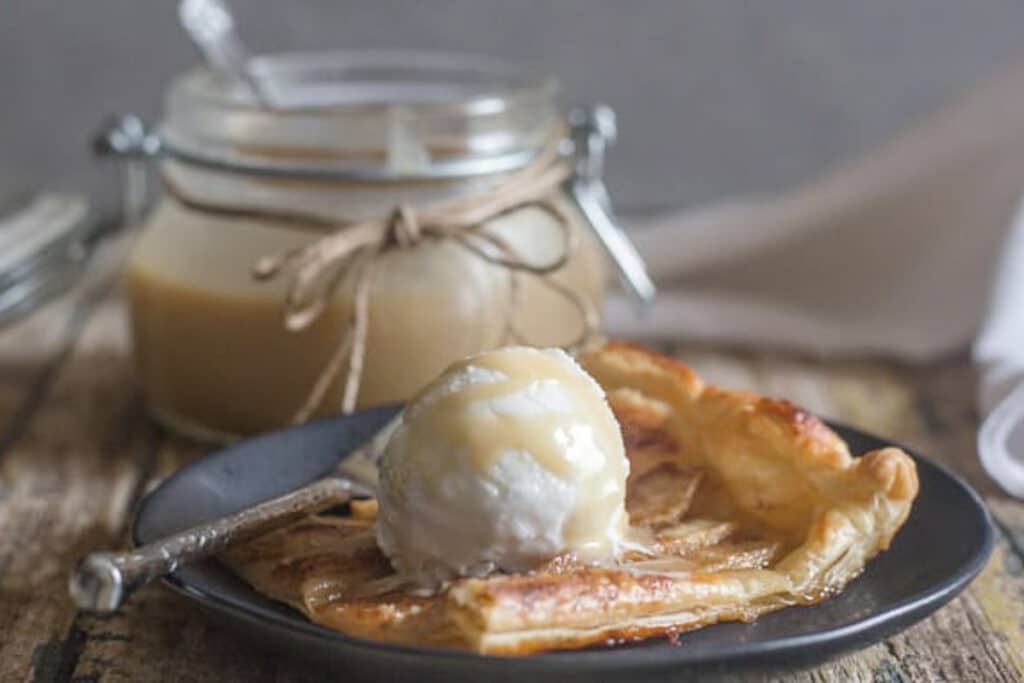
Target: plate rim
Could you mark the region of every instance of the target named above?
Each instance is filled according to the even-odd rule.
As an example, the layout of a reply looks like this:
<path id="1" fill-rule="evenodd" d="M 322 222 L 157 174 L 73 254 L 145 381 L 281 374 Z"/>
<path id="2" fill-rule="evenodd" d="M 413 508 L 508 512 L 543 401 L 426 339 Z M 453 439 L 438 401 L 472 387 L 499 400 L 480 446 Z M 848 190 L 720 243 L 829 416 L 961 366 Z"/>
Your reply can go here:
<path id="1" fill-rule="evenodd" d="M 879 641 L 918 622 L 946 604 L 976 578 L 991 556 L 995 543 L 995 526 L 990 512 L 978 493 L 957 473 L 909 448 L 836 420 L 824 420 L 830 428 L 885 443 L 905 450 L 919 467 L 930 468 L 953 483 L 971 501 L 983 533 L 968 561 L 931 587 L 856 620 L 826 629 L 762 641 L 702 647 L 696 651 L 677 646 L 665 640 L 647 639 L 617 647 L 546 652 L 529 655 L 486 655 L 468 651 L 391 643 L 353 636 L 310 622 L 298 612 L 291 618 L 240 604 L 190 584 L 173 573 L 160 581 L 177 594 L 194 601 L 204 608 L 226 613 L 245 621 L 297 633 L 345 650 L 368 650 L 378 654 L 471 664 L 499 663 L 525 671 L 585 663 L 602 669 L 651 668 L 667 665 L 698 666 L 773 657 L 810 648 L 827 646 L 832 651 L 843 651 L 860 641 L 865 645 Z M 254 436 L 208 454 L 173 473 L 140 500 L 132 521 L 130 537 L 133 547 L 140 545 L 139 524 L 148 505 L 175 480 L 186 477 L 193 468 L 210 465 L 249 441 L 290 431 L 299 431 L 309 424 L 347 419 L 352 416 L 330 416 L 299 425 Z M 871 635 L 888 624 L 896 625 L 891 631 L 877 638 Z M 900 621 L 909 616 L 911 622 Z"/>

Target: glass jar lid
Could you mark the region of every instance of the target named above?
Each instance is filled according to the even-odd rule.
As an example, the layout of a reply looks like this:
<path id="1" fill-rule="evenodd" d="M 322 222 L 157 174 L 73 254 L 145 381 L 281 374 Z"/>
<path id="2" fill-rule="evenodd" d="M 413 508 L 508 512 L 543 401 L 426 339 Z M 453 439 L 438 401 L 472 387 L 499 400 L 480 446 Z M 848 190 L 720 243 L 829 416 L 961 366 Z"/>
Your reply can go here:
<path id="1" fill-rule="evenodd" d="M 178 78 L 170 88 L 160 132 L 164 153 L 177 160 L 242 173 L 378 180 L 452 178 L 506 172 L 524 166 L 563 122 L 557 101 L 558 83 L 551 77 L 482 57 L 407 51 L 364 51 L 284 54 L 254 58 L 252 71 L 275 102 L 273 109 L 259 104 L 250 93 L 233 89 L 205 68 L 195 69 Z"/>
<path id="2" fill-rule="evenodd" d="M 554 78 L 483 57 L 424 52 L 373 51 L 300 53 L 258 57 L 249 64 L 253 76 L 259 80 L 260 100 L 250 90 L 226 83 L 205 68 L 192 70 L 175 80 L 168 92 L 165 116 L 155 136 L 129 116 L 101 130 L 96 141 L 97 152 L 135 160 L 159 155 L 170 161 L 223 173 L 346 182 L 406 182 L 456 180 L 507 173 L 528 166 L 543 149 L 572 165 L 563 187 L 614 262 L 623 281 L 642 303 L 652 299 L 656 290 L 637 251 L 616 221 L 602 179 L 604 150 L 615 138 L 614 112 L 604 104 L 573 110 L 566 121 L 557 103 L 558 87 Z"/>

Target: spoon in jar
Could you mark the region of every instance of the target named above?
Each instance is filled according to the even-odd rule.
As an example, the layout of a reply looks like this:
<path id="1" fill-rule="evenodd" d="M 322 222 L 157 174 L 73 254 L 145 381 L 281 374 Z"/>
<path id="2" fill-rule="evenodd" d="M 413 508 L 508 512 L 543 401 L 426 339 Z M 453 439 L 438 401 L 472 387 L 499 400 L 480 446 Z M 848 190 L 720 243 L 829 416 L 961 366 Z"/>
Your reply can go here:
<path id="1" fill-rule="evenodd" d="M 226 4 L 220 0 L 180 0 L 178 11 L 179 22 L 199 51 L 208 67 L 232 87 L 247 93 L 265 108 L 277 108 L 278 104 L 265 85 L 250 69 L 250 54 L 238 34 L 234 18 Z"/>

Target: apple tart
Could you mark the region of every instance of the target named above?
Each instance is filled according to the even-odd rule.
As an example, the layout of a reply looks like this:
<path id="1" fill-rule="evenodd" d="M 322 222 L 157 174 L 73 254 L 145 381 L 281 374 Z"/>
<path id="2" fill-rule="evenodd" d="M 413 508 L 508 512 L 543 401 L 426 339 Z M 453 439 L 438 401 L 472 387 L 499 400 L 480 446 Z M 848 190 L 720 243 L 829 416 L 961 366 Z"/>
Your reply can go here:
<path id="1" fill-rule="evenodd" d="M 628 343 L 614 343 L 580 356 L 580 363 L 601 385 L 621 427 L 630 467 L 626 498 L 632 543 L 613 561 L 594 565 L 563 555 L 530 572 L 457 579 L 431 594 L 403 584 L 375 543 L 376 501 L 355 501 L 347 515 L 319 515 L 230 550 L 221 558 L 259 592 L 299 609 L 312 621 L 354 636 L 396 643 L 460 648 L 487 654 L 520 655 L 680 633 L 721 621 L 749 621 L 768 611 L 826 600 L 859 574 L 872 557 L 886 549 L 908 515 L 919 487 L 913 460 L 898 448 L 884 448 L 853 458 L 844 442 L 817 418 L 787 401 L 709 386 L 684 364 Z"/>

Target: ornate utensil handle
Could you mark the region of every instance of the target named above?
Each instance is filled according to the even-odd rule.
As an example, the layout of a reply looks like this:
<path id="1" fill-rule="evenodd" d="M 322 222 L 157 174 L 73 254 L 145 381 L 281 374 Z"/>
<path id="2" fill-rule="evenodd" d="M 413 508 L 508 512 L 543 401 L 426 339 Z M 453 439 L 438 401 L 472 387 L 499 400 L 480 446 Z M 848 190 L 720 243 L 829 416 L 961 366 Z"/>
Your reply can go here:
<path id="1" fill-rule="evenodd" d="M 84 556 L 71 576 L 69 590 L 76 605 L 82 609 L 107 612 L 118 609 L 131 592 L 155 579 L 169 574 L 182 564 L 211 556 L 232 543 L 247 540 L 286 525 L 305 516 L 344 502 L 364 490 L 358 483 L 338 477 L 328 477 L 284 495 L 229 516 L 204 524 L 199 525 L 124 553 L 98 552 Z"/>

